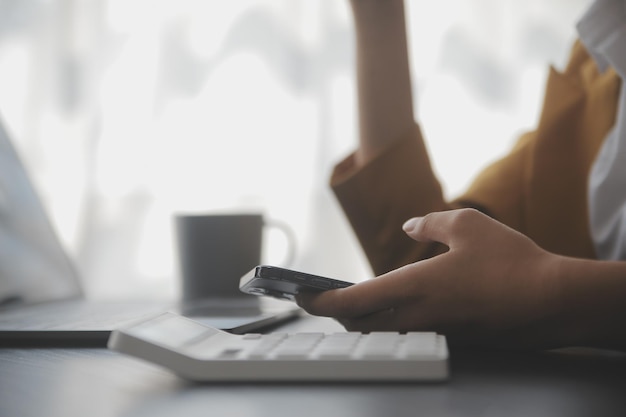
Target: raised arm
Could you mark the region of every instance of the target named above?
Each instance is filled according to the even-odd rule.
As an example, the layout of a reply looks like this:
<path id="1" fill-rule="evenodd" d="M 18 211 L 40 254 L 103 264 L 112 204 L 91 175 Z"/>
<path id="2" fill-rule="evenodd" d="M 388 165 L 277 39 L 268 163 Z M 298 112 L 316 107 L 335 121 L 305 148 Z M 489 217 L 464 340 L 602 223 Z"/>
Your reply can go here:
<path id="1" fill-rule="evenodd" d="M 357 75 L 360 137 L 360 145 L 355 155 L 357 164 L 362 165 L 370 160 L 391 141 L 399 137 L 414 125 L 410 72 L 407 47 L 406 26 L 403 0 L 350 0 L 354 18 L 356 35 Z"/>

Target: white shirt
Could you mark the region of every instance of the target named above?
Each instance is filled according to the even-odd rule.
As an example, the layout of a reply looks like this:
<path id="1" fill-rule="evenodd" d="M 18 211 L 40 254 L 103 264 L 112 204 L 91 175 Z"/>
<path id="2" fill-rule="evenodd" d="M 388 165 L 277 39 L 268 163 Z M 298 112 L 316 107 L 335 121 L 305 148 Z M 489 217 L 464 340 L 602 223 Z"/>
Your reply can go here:
<path id="1" fill-rule="evenodd" d="M 617 121 L 605 140 L 592 167 L 589 178 L 588 189 L 591 234 L 598 258 L 606 260 L 626 260 L 626 90 L 624 80 L 626 80 L 626 0 L 596 0 L 582 18 L 577 27 L 581 40 L 595 60 L 600 70 L 604 71 L 608 66 L 614 67 L 622 79 L 622 86 L 617 111 Z"/>

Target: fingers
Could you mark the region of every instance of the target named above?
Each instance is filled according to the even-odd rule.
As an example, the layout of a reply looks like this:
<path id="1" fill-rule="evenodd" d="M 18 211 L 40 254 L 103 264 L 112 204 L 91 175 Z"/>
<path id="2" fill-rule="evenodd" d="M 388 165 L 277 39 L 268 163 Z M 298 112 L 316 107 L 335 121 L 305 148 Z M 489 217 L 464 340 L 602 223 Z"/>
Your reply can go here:
<path id="1" fill-rule="evenodd" d="M 382 331 L 390 331 L 397 328 L 397 323 L 401 316 L 399 316 L 396 309 L 388 309 L 379 312 L 366 315 L 366 316 L 350 318 L 338 318 L 337 321 L 349 331 L 363 332 Z"/>
<path id="2" fill-rule="evenodd" d="M 354 331 L 366 333 L 376 331 L 396 331 L 400 332 L 415 331 L 432 331 L 434 323 L 425 311 L 417 305 L 408 305 L 389 309 L 359 317 L 347 318 L 338 318 L 337 321 L 345 327 L 349 331 Z"/>
<path id="3" fill-rule="evenodd" d="M 303 293 L 296 296 L 297 303 L 308 312 L 314 315 L 341 318 L 355 318 L 390 309 L 395 306 L 406 303 L 409 296 L 412 300 L 419 298 L 419 293 L 407 291 L 408 282 L 411 278 L 409 274 L 409 265 L 376 278 L 356 284 L 347 288 L 332 290 L 321 293 Z"/>
<path id="4" fill-rule="evenodd" d="M 296 298 L 298 304 L 308 312 L 313 315 L 339 318 L 345 318 L 356 317 L 387 309 L 392 305 L 386 300 L 390 297 L 381 297 L 380 293 L 371 287 L 373 287 L 367 282 L 357 284 L 348 288 L 327 291 L 319 294 L 307 293 L 301 293 Z"/>
<path id="5" fill-rule="evenodd" d="M 408 322 L 409 316 L 404 312 L 402 308 L 388 308 L 380 311 L 372 312 L 367 314 L 358 316 L 336 315 L 330 315 L 334 318 L 349 331 L 365 332 L 380 331 L 401 331 L 414 330 L 416 320 L 409 326 Z M 302 297 L 303 303 L 308 311 L 314 299 L 319 296 L 311 294 L 307 294 Z M 354 311 L 349 312 L 354 314 Z"/>

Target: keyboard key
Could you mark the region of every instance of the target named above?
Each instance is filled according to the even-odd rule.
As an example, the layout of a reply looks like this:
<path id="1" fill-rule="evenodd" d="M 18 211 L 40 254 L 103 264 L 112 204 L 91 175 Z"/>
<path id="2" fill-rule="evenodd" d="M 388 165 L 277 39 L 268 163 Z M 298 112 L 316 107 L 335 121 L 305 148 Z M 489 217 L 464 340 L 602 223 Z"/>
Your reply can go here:
<path id="1" fill-rule="evenodd" d="M 438 337 L 436 333 L 430 332 L 415 333 L 407 333 L 405 347 L 405 353 L 408 358 L 416 358 L 433 355 L 437 352 Z"/>
<path id="2" fill-rule="evenodd" d="M 361 345 L 362 349 L 359 353 L 361 357 L 368 359 L 376 359 L 389 358 L 394 356 L 397 350 L 400 341 L 398 333 L 380 332 L 375 333 L 371 333 L 362 339 L 363 341 Z"/>
<path id="3" fill-rule="evenodd" d="M 316 350 L 313 354 L 322 359 L 346 359 L 351 357 L 354 351 L 355 346 L 361 337 L 361 333 L 335 333 L 325 338 L 318 346 Z"/>
<path id="4" fill-rule="evenodd" d="M 276 333 L 265 336 L 259 340 L 259 342 L 252 350 L 249 354 L 249 358 L 263 358 L 267 356 L 288 334 L 282 333 Z"/>
<path id="5" fill-rule="evenodd" d="M 322 338 L 325 335 L 321 333 L 299 333 L 282 340 L 281 344 L 278 345 L 274 353 L 274 357 L 286 359 L 307 358 L 316 345 Z"/>

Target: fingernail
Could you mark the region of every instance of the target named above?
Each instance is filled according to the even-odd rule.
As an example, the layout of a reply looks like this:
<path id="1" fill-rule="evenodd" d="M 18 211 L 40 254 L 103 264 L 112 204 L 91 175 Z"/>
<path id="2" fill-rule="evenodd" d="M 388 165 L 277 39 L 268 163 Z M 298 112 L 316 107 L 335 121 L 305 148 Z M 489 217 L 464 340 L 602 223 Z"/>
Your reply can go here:
<path id="1" fill-rule="evenodd" d="M 416 227 L 420 221 L 422 217 L 415 217 L 408 220 L 402 225 L 402 229 L 407 233 L 412 232 Z"/>

